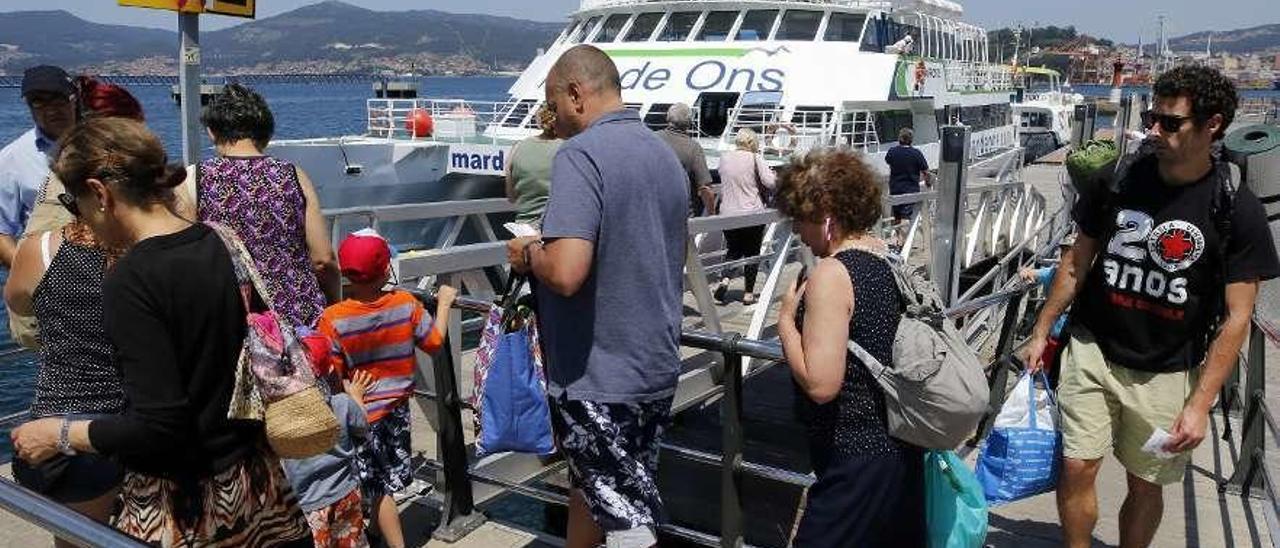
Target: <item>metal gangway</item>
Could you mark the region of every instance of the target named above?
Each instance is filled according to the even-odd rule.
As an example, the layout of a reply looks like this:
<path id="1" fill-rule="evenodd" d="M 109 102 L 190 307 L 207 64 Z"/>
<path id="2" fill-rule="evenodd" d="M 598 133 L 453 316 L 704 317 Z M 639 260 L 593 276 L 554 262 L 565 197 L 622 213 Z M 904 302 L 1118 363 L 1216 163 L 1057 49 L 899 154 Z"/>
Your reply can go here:
<path id="1" fill-rule="evenodd" d="M 716 451 L 667 441 L 663 447 L 664 471 L 680 461 L 718 470 L 718 492 L 704 494 L 710 528 L 675 522 L 662 526 L 662 539 L 705 546 L 783 545 L 792 523 L 775 515 L 774 524 L 748 518 L 749 510 L 763 496 L 762 485 L 802 490 L 814 481 L 808 474 L 748 459 L 747 411 L 752 408 L 751 381 L 773 374 L 784 356 L 769 330 L 778 296 L 801 264 L 813 262 L 785 219 L 773 211 L 755 213 L 690 219 L 685 271 L 687 312 L 681 341 L 684 363 L 673 407 L 676 414 L 716 413 L 719 438 Z M 493 218 L 512 211 L 502 199 L 327 210 L 334 237 L 363 226 L 382 228 L 399 223 L 435 223 L 423 250 L 402 251 L 394 263 L 400 282 L 428 304 L 434 299 L 429 287 L 438 280 L 464 289 L 451 316 L 446 348 L 434 358 L 420 358 L 416 402 L 434 434 L 417 473 L 436 488 L 423 502 L 439 510 L 433 539 L 461 545 L 488 520 L 481 508 L 513 495 L 561 506 L 568 500 L 554 478 L 564 473 L 565 463 L 509 453 L 476 460 L 469 444 L 468 361 L 474 332 L 507 276 L 505 247 L 493 229 Z M 1037 295 L 1017 278 L 1018 268 L 1051 263 L 1057 242 L 1070 228 L 1066 206 L 1072 200 L 1065 180 L 1031 181 L 1025 177 L 1021 150 L 1014 148 L 974 162 L 967 153 L 967 129 L 945 128 L 943 138 L 958 144 L 944 155 L 934 189 L 914 195 L 885 197 L 886 214 L 892 205 L 916 203 L 917 215 L 904 226 L 895 226 L 887 217 L 880 228 L 885 235 L 904 234 L 901 253 L 909 263 L 929 270 L 949 303 L 948 315 L 958 321 L 966 338 L 989 363 L 987 374 L 992 387 L 991 413 L 998 411 L 1015 368 L 1010 356 L 1027 334 L 1027 319 L 1037 311 Z M 1263 375 L 1266 343 L 1280 349 L 1280 329 L 1259 317 L 1237 379 L 1225 393 L 1224 420 L 1233 416 L 1241 432 L 1237 472 L 1222 485 L 1250 497 L 1266 496 L 1271 520 L 1278 510 L 1272 471 L 1265 460 L 1266 432 L 1280 432 L 1264 398 Z M 137 546 L 130 539 L 5 480 L 0 480 L 0 508 L 80 546 Z M 760 263 L 764 284 L 755 308 L 716 305 L 707 287 L 721 274 L 754 261 Z M 719 232 L 749 226 L 766 226 L 766 236 L 758 256 L 729 262 L 715 240 Z M 26 419 L 23 413 L 0 419 L 9 428 Z M 985 423 L 972 440 L 976 445 L 987 427 Z"/>

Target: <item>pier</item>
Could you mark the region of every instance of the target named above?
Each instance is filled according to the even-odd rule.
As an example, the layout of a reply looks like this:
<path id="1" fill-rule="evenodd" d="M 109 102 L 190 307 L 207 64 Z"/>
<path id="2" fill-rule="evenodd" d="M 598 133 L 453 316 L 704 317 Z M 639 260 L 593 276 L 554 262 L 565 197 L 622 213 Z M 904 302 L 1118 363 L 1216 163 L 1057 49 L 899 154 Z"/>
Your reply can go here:
<path id="1" fill-rule="evenodd" d="M 678 417 L 663 446 L 660 483 L 671 520 L 661 531 L 663 546 L 785 546 L 800 512 L 805 489 L 812 483 L 802 428 L 793 415 L 794 395 L 775 335 L 779 294 L 809 258 L 783 218 L 770 212 L 690 219 L 681 379 L 674 406 Z M 564 462 L 507 453 L 476 461 L 471 448 L 474 433 L 469 406 L 475 330 L 505 276 L 505 247 L 496 237 L 491 218 L 511 210 L 503 199 L 326 210 L 335 237 L 352 224 L 380 227 L 395 223 L 443 222 L 442 236 L 428 249 L 401 253 L 395 266 L 407 288 L 427 287 L 438 279 L 466 290 L 453 315 L 446 350 L 434 361 L 421 358 L 413 434 L 417 475 L 432 491 L 405 497 L 401 508 L 408 538 L 413 546 L 553 546 L 563 543 L 557 528 L 567 484 Z M 921 203 L 902 253 L 911 264 L 930 269 L 950 299 L 949 315 L 962 322 L 964 334 L 989 365 L 994 412 L 1016 376 L 1007 366 L 1042 298 L 1016 278 L 1017 267 L 1044 262 L 1069 224 L 1064 206 L 1072 200 L 1064 169 L 1054 162 L 1024 166 L 1021 148 L 944 163 L 934 191 L 888 198 L 885 204 Z M 1210 436 L 1197 451 L 1182 483 L 1167 489 L 1165 517 L 1155 546 L 1271 546 L 1277 506 L 1272 477 L 1276 426 L 1267 409 L 1280 387 L 1271 388 L 1263 375 L 1265 361 L 1280 359 L 1280 341 L 1274 317 L 1259 317 L 1222 411 L 1213 415 Z M 11 545 L 47 542 L 49 529 L 94 546 L 132 546 L 130 542 L 5 481 L 0 483 L 0 543 Z M 990 510 L 989 546 L 1058 546 L 1061 537 L 1052 493 Z M 707 287 L 724 270 L 753 260 L 761 263 L 764 282 L 759 304 L 715 304 Z M 1095 537 L 1101 547 L 1118 544 L 1117 510 L 1124 493 L 1123 470 L 1109 460 L 1098 483 L 1102 515 Z M 766 225 L 766 238 L 758 257 L 725 262 L 718 235 L 727 228 Z M 1259 309 L 1274 311 L 1279 291 L 1270 286 Z M 962 452 L 973 461 L 982 430 Z M 468 225 L 481 235 L 478 241 L 460 241 Z M 960 204 L 958 217 L 943 215 L 949 204 Z M 24 419 L 20 415 L 6 419 L 8 427 Z"/>

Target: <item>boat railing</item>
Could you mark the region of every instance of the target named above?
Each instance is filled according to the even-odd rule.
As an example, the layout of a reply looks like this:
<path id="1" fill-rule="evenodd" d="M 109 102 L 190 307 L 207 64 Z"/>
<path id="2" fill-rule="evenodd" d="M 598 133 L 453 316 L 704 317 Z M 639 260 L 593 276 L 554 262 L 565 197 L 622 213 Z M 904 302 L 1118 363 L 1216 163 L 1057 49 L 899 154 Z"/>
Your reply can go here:
<path id="1" fill-rule="evenodd" d="M 947 60 L 944 66 L 946 85 L 951 92 L 1008 90 L 1012 88 L 1013 76 L 1011 69 L 1001 65 L 973 61 Z"/>
<path id="2" fill-rule="evenodd" d="M 532 100 L 508 101 L 476 101 L 456 99 L 367 99 L 367 136 L 398 140 L 425 141 L 452 143 L 480 143 L 497 144 L 537 133 L 536 107 L 538 103 Z"/>
<path id="3" fill-rule="evenodd" d="M 868 150 L 878 150 L 880 144 L 873 113 L 868 110 L 856 109 L 804 110 L 781 107 L 763 107 L 745 106 L 735 108 L 730 112 L 729 121 L 718 138 L 718 145 L 721 150 L 730 150 L 734 148 L 736 136 L 740 130 L 749 129 L 757 134 L 761 152 L 768 156 L 778 156 L 783 157 L 821 147 L 846 146 Z M 701 119 L 695 118 L 695 129 L 702 135 L 706 129 Z"/>
<path id="4" fill-rule="evenodd" d="M 1249 123 L 1276 124 L 1280 123 L 1280 99 L 1253 97 L 1251 98 L 1242 98 L 1237 109 L 1235 119 L 1236 123 Z"/>

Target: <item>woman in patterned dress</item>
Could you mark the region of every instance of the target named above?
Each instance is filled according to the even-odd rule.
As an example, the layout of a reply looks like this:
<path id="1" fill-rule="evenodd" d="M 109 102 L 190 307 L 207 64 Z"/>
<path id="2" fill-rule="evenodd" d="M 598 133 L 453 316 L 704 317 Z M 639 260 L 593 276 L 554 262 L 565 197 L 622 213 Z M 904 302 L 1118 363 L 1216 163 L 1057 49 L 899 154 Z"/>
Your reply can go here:
<path id="1" fill-rule="evenodd" d="M 218 223 L 235 231 L 253 257 L 281 314 L 295 326 L 313 327 L 327 303 L 339 301 L 341 286 L 340 274 L 316 192 L 306 173 L 289 162 L 263 154 L 274 131 L 274 118 L 264 99 L 257 92 L 233 83 L 225 87 L 210 103 L 201 117 L 215 145 L 217 156 L 200 164 L 196 201 L 200 221 Z"/>
<path id="2" fill-rule="evenodd" d="M 41 418 L 23 425 L 11 434 L 18 457 L 37 467 L 60 454 L 71 456 L 97 454 L 115 458 L 125 469 L 115 527 L 145 542 L 166 547 L 242 547 L 311 546 L 311 536 L 304 516 L 276 457 L 267 446 L 262 422 L 227 419 L 239 356 L 246 333 L 246 312 L 231 257 L 221 239 L 210 227 L 183 219 L 173 212 L 174 189 L 185 179 L 185 169 L 169 165 L 161 142 L 140 123 L 115 117 L 84 121 L 63 138 L 54 170 L 68 190 L 59 200 L 106 247 L 127 249 L 107 273 L 102 290 L 104 324 L 119 367 L 126 404 L 123 414 L 86 418 L 69 416 Z"/>

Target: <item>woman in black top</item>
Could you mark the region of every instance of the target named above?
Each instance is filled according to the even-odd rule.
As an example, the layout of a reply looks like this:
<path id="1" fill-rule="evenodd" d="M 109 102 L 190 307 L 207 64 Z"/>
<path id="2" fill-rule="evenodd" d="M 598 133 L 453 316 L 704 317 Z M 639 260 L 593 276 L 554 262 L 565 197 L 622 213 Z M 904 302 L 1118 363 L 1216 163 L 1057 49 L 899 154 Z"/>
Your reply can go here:
<path id="1" fill-rule="evenodd" d="M 808 427 L 811 458 L 816 478 L 794 540 L 796 547 L 910 547 L 926 545 L 922 450 L 889 436 L 884 395 L 867 368 L 846 349 L 853 340 L 883 363 L 892 365 L 892 347 L 901 309 L 900 296 L 889 265 L 884 259 L 886 244 L 871 233 L 881 217 L 881 193 L 874 174 L 857 153 L 845 150 L 814 151 L 793 162 L 780 181 L 778 208 L 794 220 L 799 236 L 821 259 L 807 281 L 798 281 L 785 296 L 778 324 L 784 351 L 799 392 L 803 418 Z"/>
<path id="2" fill-rule="evenodd" d="M 167 546 L 278 546 L 297 541 L 311 542 L 307 524 L 274 455 L 267 450 L 261 423 L 227 420 L 237 360 L 246 333 L 245 314 L 230 256 L 218 236 L 204 225 L 194 225 L 172 213 L 173 189 L 185 179 L 184 169 L 170 167 L 160 141 L 139 123 L 121 119 L 95 119 L 79 125 L 62 140 L 55 171 L 70 192 L 59 200 L 105 244 L 129 249 L 108 274 L 104 286 L 105 322 L 122 373 L 127 404 L 125 414 L 88 421 L 51 418 L 30 422 L 12 433 L 16 450 L 22 459 L 37 464 L 58 454 L 99 453 L 117 457 L 127 470 L 121 490 L 123 505 L 115 526 L 130 535 Z"/>

